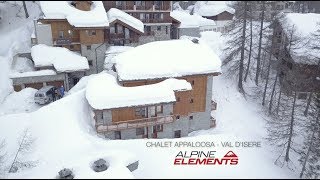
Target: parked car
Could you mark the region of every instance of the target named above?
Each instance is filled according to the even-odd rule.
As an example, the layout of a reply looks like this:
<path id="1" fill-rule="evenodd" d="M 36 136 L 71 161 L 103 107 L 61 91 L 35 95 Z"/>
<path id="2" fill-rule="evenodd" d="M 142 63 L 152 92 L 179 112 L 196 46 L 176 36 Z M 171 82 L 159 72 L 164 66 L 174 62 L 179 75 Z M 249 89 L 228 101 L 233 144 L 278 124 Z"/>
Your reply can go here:
<path id="1" fill-rule="evenodd" d="M 53 86 L 47 86 L 43 87 L 36 92 L 34 97 L 35 103 L 42 105 L 45 104 L 49 103 L 53 101 L 54 101 L 55 95 L 55 91 L 57 88 Z"/>

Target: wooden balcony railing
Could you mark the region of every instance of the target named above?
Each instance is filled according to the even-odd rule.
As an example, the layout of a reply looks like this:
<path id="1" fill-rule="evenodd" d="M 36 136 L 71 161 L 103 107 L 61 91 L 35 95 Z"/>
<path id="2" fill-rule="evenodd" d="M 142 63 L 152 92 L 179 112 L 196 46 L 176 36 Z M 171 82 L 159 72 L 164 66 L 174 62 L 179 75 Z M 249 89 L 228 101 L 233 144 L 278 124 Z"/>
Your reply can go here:
<path id="1" fill-rule="evenodd" d="M 96 129 L 98 133 L 112 131 L 117 131 L 127 129 L 144 127 L 149 126 L 153 126 L 163 124 L 172 123 L 175 119 L 176 118 L 172 115 L 168 116 L 156 117 L 140 119 L 135 120 L 123 121 L 116 123 L 111 124 L 113 125 L 108 125 L 96 124 Z"/>
<path id="2" fill-rule="evenodd" d="M 134 8 L 134 6 L 132 5 L 120 5 L 116 6 L 117 9 L 124 10 L 133 10 Z"/>
<path id="3" fill-rule="evenodd" d="M 158 6 L 154 5 L 154 10 L 162 10 L 167 11 L 165 10 L 170 10 L 170 6 L 166 5 L 164 5 Z"/>
<path id="4" fill-rule="evenodd" d="M 53 44 L 56 45 L 69 45 L 73 43 L 79 43 L 80 41 L 80 39 L 78 38 L 53 38 Z"/>
<path id="5" fill-rule="evenodd" d="M 163 19 L 142 19 L 141 21 L 144 23 L 169 23 L 170 21 Z"/>
<path id="6" fill-rule="evenodd" d="M 150 6 L 141 6 L 135 5 L 134 7 L 136 8 L 133 10 L 150 10 L 154 7 Z"/>

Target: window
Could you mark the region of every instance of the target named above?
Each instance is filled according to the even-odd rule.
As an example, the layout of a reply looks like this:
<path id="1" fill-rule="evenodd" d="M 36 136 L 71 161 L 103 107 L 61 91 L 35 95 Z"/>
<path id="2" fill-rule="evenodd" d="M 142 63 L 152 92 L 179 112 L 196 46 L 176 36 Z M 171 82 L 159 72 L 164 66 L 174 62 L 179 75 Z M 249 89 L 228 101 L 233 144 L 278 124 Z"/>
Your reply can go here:
<path id="1" fill-rule="evenodd" d="M 177 97 L 176 100 L 178 102 L 180 102 L 180 97 Z"/>
<path id="2" fill-rule="evenodd" d="M 180 115 L 177 115 L 176 118 L 177 120 L 180 119 Z"/>
<path id="3" fill-rule="evenodd" d="M 104 118 L 103 111 L 101 111 L 101 119 L 103 119 Z"/>
<path id="4" fill-rule="evenodd" d="M 190 82 L 192 86 L 193 84 L 194 86 L 194 80 L 193 80 Z"/>
<path id="5" fill-rule="evenodd" d="M 193 120 L 193 116 L 189 116 L 189 120 Z"/>
<path id="6" fill-rule="evenodd" d="M 155 125 L 157 126 L 153 126 L 153 133 L 159 132 L 163 132 L 163 125 Z"/>
<path id="7" fill-rule="evenodd" d="M 164 16 L 162 12 L 160 15 L 160 19 L 163 20 L 164 18 Z"/>
<path id="8" fill-rule="evenodd" d="M 160 19 L 160 13 L 154 13 L 153 16 L 154 19 Z"/>
<path id="9" fill-rule="evenodd" d="M 157 31 L 161 31 L 161 26 L 157 26 Z"/>
<path id="10" fill-rule="evenodd" d="M 96 30 L 86 30 L 86 34 L 89 36 L 96 35 Z"/>
<path id="11" fill-rule="evenodd" d="M 135 5 L 137 6 L 141 6 L 142 5 L 142 1 L 135 1 Z"/>
<path id="12" fill-rule="evenodd" d="M 69 36 L 73 36 L 73 31 L 72 30 L 68 30 L 68 32 Z"/>
<path id="13" fill-rule="evenodd" d="M 88 60 L 89 67 L 90 66 L 94 65 L 93 64 L 93 60 Z"/>
<path id="14" fill-rule="evenodd" d="M 123 33 L 123 26 L 119 24 L 117 24 L 117 33 Z"/>
<path id="15" fill-rule="evenodd" d="M 115 28 L 116 27 L 112 26 L 110 28 L 110 34 L 114 34 L 115 32 Z"/>
<path id="16" fill-rule="evenodd" d="M 192 98 L 190 99 L 190 103 L 193 103 L 194 102 Z"/>
<path id="17" fill-rule="evenodd" d="M 168 26 L 166 26 L 166 34 L 168 34 Z"/>
<path id="18" fill-rule="evenodd" d="M 156 115 L 156 107 L 154 106 L 152 106 L 148 109 L 150 109 L 150 113 L 151 117 L 155 117 Z"/>
<path id="19" fill-rule="evenodd" d="M 121 139 L 121 131 L 115 131 L 115 139 Z"/>
<path id="20" fill-rule="evenodd" d="M 140 13 L 140 20 L 144 20 L 145 18 L 145 13 Z"/>
<path id="21" fill-rule="evenodd" d="M 180 138 L 181 136 L 181 130 L 176 130 L 178 131 L 174 131 L 174 138 Z"/>
<path id="22" fill-rule="evenodd" d="M 160 105 L 155 107 L 157 108 L 156 111 L 158 113 L 163 113 L 163 107 L 164 106 Z"/>
<path id="23" fill-rule="evenodd" d="M 87 50 L 91 50 L 91 45 L 88 45 L 87 48 Z"/>
<path id="24" fill-rule="evenodd" d="M 136 108 L 135 110 L 135 114 L 136 116 L 147 117 L 147 114 L 146 107 L 142 107 L 140 108 Z"/>
<path id="25" fill-rule="evenodd" d="M 74 49 L 74 45 L 70 45 L 70 49 Z"/>
<path id="26" fill-rule="evenodd" d="M 146 134 L 145 133 L 145 129 L 143 128 L 136 128 L 136 134 L 137 136 L 142 135 Z"/>
<path id="27" fill-rule="evenodd" d="M 63 31 L 59 31 L 59 38 L 63 38 L 64 36 L 64 32 Z"/>

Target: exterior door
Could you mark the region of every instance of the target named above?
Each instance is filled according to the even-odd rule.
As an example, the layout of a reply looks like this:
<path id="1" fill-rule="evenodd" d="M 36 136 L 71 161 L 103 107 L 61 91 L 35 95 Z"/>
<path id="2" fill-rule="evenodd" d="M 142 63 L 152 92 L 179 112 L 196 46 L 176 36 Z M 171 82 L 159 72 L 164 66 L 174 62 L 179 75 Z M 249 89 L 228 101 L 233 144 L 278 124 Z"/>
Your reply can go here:
<path id="1" fill-rule="evenodd" d="M 178 131 L 174 131 L 174 138 L 181 138 L 181 130 L 176 130 Z"/>

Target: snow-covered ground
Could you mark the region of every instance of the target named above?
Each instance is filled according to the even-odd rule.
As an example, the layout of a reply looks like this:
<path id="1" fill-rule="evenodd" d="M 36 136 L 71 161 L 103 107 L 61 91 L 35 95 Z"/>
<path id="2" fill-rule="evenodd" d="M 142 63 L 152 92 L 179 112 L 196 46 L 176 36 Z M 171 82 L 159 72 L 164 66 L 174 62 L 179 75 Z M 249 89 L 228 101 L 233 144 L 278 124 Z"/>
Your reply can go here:
<path id="1" fill-rule="evenodd" d="M 70 90 L 69 95 L 62 99 L 45 106 L 34 112 L 0 116 L 0 137 L 6 139 L 7 144 L 6 149 L 8 153 L 6 165 L 11 163 L 17 148 L 17 140 L 24 129 L 27 129 L 35 140 L 30 153 L 20 157 L 24 160 L 38 161 L 37 166 L 29 169 L 22 169 L 16 173 L 5 176 L 11 178 L 54 178 L 63 167 L 74 169 L 76 178 L 166 178 L 289 178 L 293 178 L 294 174 L 273 164 L 276 157 L 271 146 L 265 140 L 266 134 L 264 117 L 255 104 L 245 100 L 237 90 L 235 83 L 221 75 L 213 79 L 213 98 L 218 104 L 217 110 L 214 114 L 217 120 L 217 127 L 212 129 L 193 132 L 187 137 L 176 139 L 149 139 L 127 140 L 105 140 L 97 136 L 93 128 L 91 120 L 92 113 L 85 98 L 85 87 L 89 77 L 83 79 L 75 89 Z M 218 158 L 231 150 L 239 156 L 239 164 L 235 166 L 178 166 L 173 165 L 174 158 L 180 150 L 184 151 L 199 150 L 215 150 Z M 220 145 L 213 148 L 206 148 L 174 147 L 168 148 L 162 147 L 147 147 L 146 142 L 164 142 L 167 141 L 177 142 L 184 141 L 192 142 L 203 141 L 211 141 Z M 219 33 L 211 32 L 202 33 L 201 40 L 206 41 L 217 54 L 221 55 L 220 49 L 224 42 Z M 240 148 L 222 147 L 220 141 L 260 141 L 262 148 Z M 101 157 L 106 159 L 110 165 L 108 171 L 97 173 L 90 169 L 90 163 Z M 7 103 L 14 101 L 16 105 L 21 104 L 21 113 L 32 106 L 22 108 L 27 105 L 22 103 L 29 96 L 28 92 L 33 90 L 28 89 L 24 98 L 13 95 L 12 100 L 6 99 Z M 131 173 L 125 166 L 136 160 L 139 160 L 139 169 Z M 10 110 L 10 105 L 5 103 L 0 106 Z"/>

